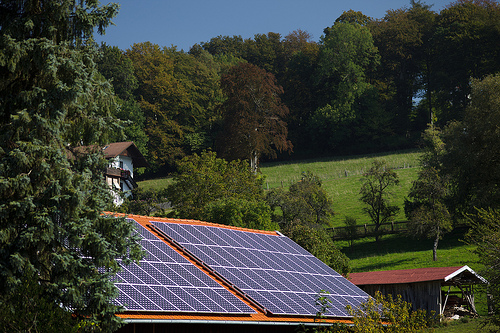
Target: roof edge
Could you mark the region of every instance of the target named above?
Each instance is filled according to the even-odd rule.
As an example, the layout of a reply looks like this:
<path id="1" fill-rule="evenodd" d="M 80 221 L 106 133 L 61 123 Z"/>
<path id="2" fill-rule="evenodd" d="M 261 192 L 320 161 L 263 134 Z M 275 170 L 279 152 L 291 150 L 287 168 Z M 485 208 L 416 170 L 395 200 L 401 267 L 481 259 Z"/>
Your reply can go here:
<path id="1" fill-rule="evenodd" d="M 163 222 L 172 223 L 187 224 L 209 226 L 228 229 L 271 235 L 276 236 L 282 236 L 284 235 L 276 231 L 263 230 L 246 228 L 242 227 L 238 227 L 227 225 L 191 219 L 183 219 L 171 218 L 155 217 L 139 215 L 122 213 L 108 211 L 104 211 L 103 214 L 108 216 L 119 217 L 123 217 L 131 219 L 139 223 L 142 223 L 137 219 L 143 220 L 147 220 L 147 223 L 152 222 Z"/>
<path id="2" fill-rule="evenodd" d="M 349 326 L 353 326 L 353 323 L 340 322 L 308 322 L 300 321 L 294 322 L 280 321 L 261 321 L 221 320 L 193 319 L 128 319 L 124 319 L 125 323 L 130 324 L 134 323 L 141 324 L 149 324 L 147 323 L 156 324 L 221 324 L 226 325 L 230 324 L 239 325 L 258 325 L 281 326 L 297 326 L 301 325 L 308 326 L 330 326 L 341 323 Z"/>
<path id="3" fill-rule="evenodd" d="M 456 271 L 450 274 L 444 278 L 445 283 L 446 282 L 452 279 L 458 275 L 465 271 L 467 271 L 474 275 L 477 278 L 483 282 L 483 283 L 488 284 L 488 281 L 479 275 L 468 266 L 466 265 Z"/>

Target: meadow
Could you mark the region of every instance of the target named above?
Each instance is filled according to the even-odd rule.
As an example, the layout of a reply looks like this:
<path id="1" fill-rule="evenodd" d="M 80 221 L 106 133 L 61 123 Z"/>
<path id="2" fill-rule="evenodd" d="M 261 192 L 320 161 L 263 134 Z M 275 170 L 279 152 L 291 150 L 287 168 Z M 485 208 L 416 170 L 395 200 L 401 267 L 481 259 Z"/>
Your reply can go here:
<path id="1" fill-rule="evenodd" d="M 370 223 L 369 217 L 363 210 L 363 204 L 360 200 L 359 192 L 361 187 L 364 173 L 371 167 L 373 160 L 377 159 L 385 161 L 388 167 L 393 168 L 398 175 L 401 184 L 391 190 L 393 202 L 401 208 L 394 220 L 401 221 L 405 220 L 403 208 L 404 200 L 410 190 L 412 183 L 417 177 L 419 169 L 419 159 L 421 155 L 419 151 L 414 150 L 410 151 L 402 151 L 380 154 L 318 159 L 289 162 L 277 162 L 263 163 L 260 170 L 265 177 L 265 188 L 269 189 L 281 186 L 286 187 L 300 180 L 303 172 L 310 171 L 321 179 L 323 187 L 333 201 L 335 215 L 331 221 L 331 227 L 337 227 L 344 226 L 345 215 L 356 218 L 358 224 Z"/>

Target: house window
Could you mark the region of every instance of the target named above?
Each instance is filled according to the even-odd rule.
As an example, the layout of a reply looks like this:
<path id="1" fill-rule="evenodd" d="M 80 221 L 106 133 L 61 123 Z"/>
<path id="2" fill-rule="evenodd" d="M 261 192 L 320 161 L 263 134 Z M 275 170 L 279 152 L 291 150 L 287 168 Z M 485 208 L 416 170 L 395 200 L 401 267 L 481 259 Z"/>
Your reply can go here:
<path id="1" fill-rule="evenodd" d="M 123 165 L 124 167 L 123 162 L 124 161 L 119 161 L 119 168 L 122 169 L 123 169 Z"/>

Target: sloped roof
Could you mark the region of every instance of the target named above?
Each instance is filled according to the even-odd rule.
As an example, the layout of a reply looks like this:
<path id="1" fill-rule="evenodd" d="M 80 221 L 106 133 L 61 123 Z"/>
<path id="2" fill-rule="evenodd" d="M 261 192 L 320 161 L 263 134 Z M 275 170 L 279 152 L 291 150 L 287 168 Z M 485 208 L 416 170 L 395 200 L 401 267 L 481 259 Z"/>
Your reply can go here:
<path id="1" fill-rule="evenodd" d="M 115 284 L 120 291 L 120 295 L 114 302 L 125 307 L 126 311 L 117 315 L 129 322 L 138 322 L 146 320 L 150 322 L 181 322 L 260 323 L 314 323 L 319 306 L 315 305 L 317 296 L 322 291 L 329 291 L 328 297 L 331 301 L 325 322 L 350 322 L 350 317 L 345 309 L 346 305 L 357 306 L 368 298 L 367 294 L 285 236 L 276 232 L 239 228 L 192 220 L 167 219 L 133 215 L 126 217 L 136 223 L 138 232 L 142 237 L 141 243 L 147 254 L 139 265 L 133 264 L 123 267 L 124 271 L 118 274 Z"/>
<path id="2" fill-rule="evenodd" d="M 444 283 L 488 283 L 485 279 L 480 276 L 467 266 L 461 266 L 457 267 L 442 267 L 422 268 L 401 270 L 379 271 L 356 273 L 350 273 L 349 280 L 356 285 L 372 285 L 412 283 L 422 282 L 437 281 Z"/>
<path id="3" fill-rule="evenodd" d="M 124 156 L 128 156 L 133 159 L 134 167 L 148 167 L 149 164 L 139 150 L 131 140 L 127 142 L 117 142 L 106 145 L 103 149 L 104 154 L 107 159 L 116 157 L 120 155 Z"/>

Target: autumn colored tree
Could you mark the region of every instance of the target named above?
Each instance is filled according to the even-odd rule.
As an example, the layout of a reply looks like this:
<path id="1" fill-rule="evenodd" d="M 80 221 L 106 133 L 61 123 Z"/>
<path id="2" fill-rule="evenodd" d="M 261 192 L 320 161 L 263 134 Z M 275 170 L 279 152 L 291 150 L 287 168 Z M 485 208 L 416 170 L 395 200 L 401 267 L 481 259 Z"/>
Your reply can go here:
<path id="1" fill-rule="evenodd" d="M 148 147 L 150 160 L 156 169 L 173 169 L 176 161 L 193 152 L 199 152 L 211 145 L 210 129 L 212 124 L 218 119 L 216 115 L 218 105 L 223 100 L 219 85 L 219 70 L 216 63 L 209 55 L 201 53 L 195 55 L 178 51 L 174 48 L 163 48 L 151 43 L 147 42 L 133 45 L 126 53 L 133 63 L 139 86 L 135 91 L 135 95 L 146 118 L 145 130 L 149 138 Z"/>
<path id="2" fill-rule="evenodd" d="M 223 132 L 219 138 L 218 145 L 223 157 L 230 159 L 242 159 L 249 160 L 252 172 L 257 172 L 259 159 L 263 155 L 276 158 L 276 151 L 292 151 L 292 144 L 287 138 L 287 125 L 283 118 L 288 114 L 288 109 L 281 101 L 279 96 L 283 91 L 281 87 L 276 84 L 276 80 L 273 75 L 252 64 L 243 63 L 232 68 L 229 73 L 221 78 L 221 86 L 227 98 L 222 105 L 223 123 Z"/>
<path id="3" fill-rule="evenodd" d="M 186 104 L 184 96 L 186 92 L 182 90 L 179 83 L 174 76 L 174 61 L 157 45 L 147 42 L 134 45 L 126 51 L 127 56 L 131 59 L 134 66 L 134 72 L 139 84 L 135 94 L 146 119 L 145 130 L 149 140 L 148 145 L 150 163 L 157 169 L 167 165 L 173 164 L 175 160 L 184 156 L 182 148 L 183 128 L 177 120 L 179 108 Z"/>

